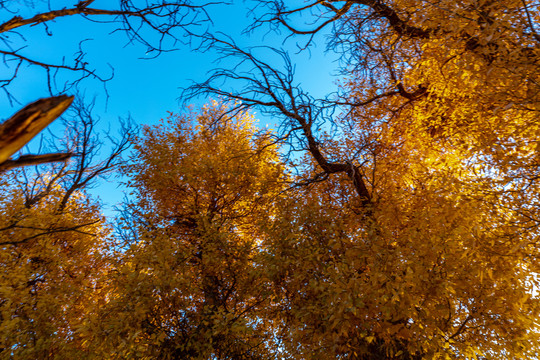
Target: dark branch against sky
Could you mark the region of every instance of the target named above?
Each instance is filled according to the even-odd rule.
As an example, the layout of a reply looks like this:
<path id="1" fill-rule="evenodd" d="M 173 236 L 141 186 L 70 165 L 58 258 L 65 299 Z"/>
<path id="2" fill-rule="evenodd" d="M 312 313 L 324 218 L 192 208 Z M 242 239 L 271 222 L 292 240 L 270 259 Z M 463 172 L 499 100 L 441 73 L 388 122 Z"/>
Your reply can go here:
<path id="1" fill-rule="evenodd" d="M 136 39 L 105 15 L 84 16 L 67 12 L 51 21 L 41 22 L 35 14 L 77 7 L 77 1 L 56 1 L 48 6 L 46 1 L 19 2 L 19 6 L 8 7 L 12 12 L 0 7 L 0 22 L 5 24 L 19 15 L 24 21 L 11 33 L 4 32 L 2 51 L 15 51 L 24 60 L 19 64 L 13 60 L 3 62 L 0 66 L 0 79 L 8 78 L 18 65 L 16 76 L 9 85 L 11 98 L 0 92 L 0 119 L 7 119 L 25 104 L 50 95 L 52 87 L 60 88 L 67 87 L 67 95 L 77 94 L 88 99 L 95 99 L 94 115 L 100 118 L 101 129 L 113 131 L 119 127 L 117 118 L 130 116 L 138 124 L 151 124 L 166 116 L 168 111 L 181 112 L 184 105 L 179 99 L 182 90 L 195 82 L 204 80 L 208 72 L 217 67 L 225 68 L 234 66 L 234 59 L 223 58 L 211 48 L 201 52 L 201 40 L 180 31 L 175 33 L 179 42 L 174 43 L 169 37 L 160 44 L 160 39 L 152 28 L 142 27 L 139 33 L 151 46 Z M 203 19 L 187 30 L 199 35 L 207 31 L 219 37 L 228 38 L 244 48 L 267 46 L 286 48 L 292 58 L 296 79 L 303 87 L 317 96 L 323 96 L 333 90 L 336 72 L 336 56 L 325 52 L 324 34 L 318 34 L 309 51 L 300 51 L 302 44 L 298 44 L 294 38 L 284 41 L 285 35 L 273 32 L 264 24 L 246 32 L 257 16 L 249 10 L 255 4 L 248 2 L 238 2 L 234 4 L 212 3 L 205 7 Z M 111 204 L 121 200 L 121 195 L 113 185 L 102 187 L 98 192 L 104 201 Z M 97 0 L 87 6 L 97 9 L 113 9 L 111 1 Z M 42 63 L 55 64 L 54 74 L 45 72 Z M 75 88 L 70 88 L 71 82 L 79 77 L 85 77 Z M 203 104 L 208 98 L 191 99 L 195 106 Z M 62 127 L 59 123 L 50 128 L 52 132 L 60 132 Z M 69 66 L 79 65 L 86 70 L 70 71 Z M 163 46 L 160 53 L 153 45 L 157 43 Z M 262 118 L 265 123 L 273 123 L 271 118 Z M 223 88 L 226 92 L 228 84 L 223 84 Z M 34 9 L 25 4 L 35 5 Z M 272 57 L 265 61 L 273 62 Z"/>

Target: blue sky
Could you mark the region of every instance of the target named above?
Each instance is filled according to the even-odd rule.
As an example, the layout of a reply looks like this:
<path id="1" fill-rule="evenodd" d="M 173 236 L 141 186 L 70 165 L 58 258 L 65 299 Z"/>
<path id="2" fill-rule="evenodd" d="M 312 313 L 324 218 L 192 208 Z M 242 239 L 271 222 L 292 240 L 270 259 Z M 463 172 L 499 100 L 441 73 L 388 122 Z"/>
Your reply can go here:
<path id="1" fill-rule="evenodd" d="M 100 118 L 103 130 L 110 126 L 114 129 L 118 118 L 130 115 L 137 124 L 152 124 L 167 116 L 167 111 L 182 112 L 178 98 L 182 88 L 189 86 L 193 81 L 203 81 L 208 71 L 217 66 L 226 67 L 231 65 L 226 61 L 217 64 L 218 55 L 211 51 L 201 53 L 180 44 L 178 51 L 161 54 L 157 59 L 148 60 L 147 48 L 139 44 L 129 44 L 124 33 L 110 33 L 116 28 L 115 24 L 94 23 L 79 16 L 60 18 L 47 24 L 52 37 L 47 35 L 43 25 L 21 28 L 19 33 L 24 36 L 24 42 L 20 37 L 12 38 L 14 44 L 27 45 L 23 52 L 27 56 L 44 61 L 59 63 L 63 56 L 70 57 L 77 49 L 81 39 L 90 39 L 83 44 L 87 60 L 104 78 L 110 75 L 109 63 L 114 69 L 114 78 L 105 85 L 109 95 L 107 104 L 103 86 L 100 82 L 90 80 L 82 82 L 79 89 L 89 98 L 96 96 L 97 100 L 95 112 Z M 231 37 L 240 45 L 248 47 L 266 45 L 288 49 L 296 66 L 296 78 L 303 88 L 315 95 L 322 96 L 334 89 L 336 69 L 335 56 L 325 52 L 324 38 L 320 35 L 310 52 L 297 53 L 295 38 L 283 43 L 284 34 L 269 33 L 264 27 L 249 36 L 241 33 L 253 20 L 247 15 L 250 2 L 237 1 L 235 5 L 215 5 L 207 8 L 214 24 L 209 28 L 213 32 L 221 32 Z M 35 68 L 24 68 L 10 89 L 21 104 L 10 105 L 6 97 L 0 94 L 0 118 L 6 119 L 25 104 L 48 95 L 43 72 Z M 102 184 L 93 191 L 110 207 L 122 199 L 122 193 L 116 190 L 116 183 Z M 77 1 L 51 0 L 51 8 L 72 7 Z M 96 8 L 111 5 L 113 0 L 96 0 L 92 6 Z M 0 11 L 0 21 L 4 22 L 14 15 Z M 5 77 L 6 69 L 0 63 L 0 78 Z M 20 14 L 26 17 L 32 15 L 30 11 Z M 199 104 L 205 103 L 205 99 L 198 99 Z"/>

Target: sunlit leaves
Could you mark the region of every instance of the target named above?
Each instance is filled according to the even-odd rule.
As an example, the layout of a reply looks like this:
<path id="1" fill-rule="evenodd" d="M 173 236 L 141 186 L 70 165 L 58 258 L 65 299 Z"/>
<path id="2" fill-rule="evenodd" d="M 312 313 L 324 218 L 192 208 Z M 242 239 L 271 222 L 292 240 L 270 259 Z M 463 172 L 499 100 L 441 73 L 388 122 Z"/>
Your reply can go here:
<path id="1" fill-rule="evenodd" d="M 130 185 L 135 189 L 136 201 L 129 206 L 133 216 L 139 219 L 135 226 L 137 235 L 123 256 L 114 280 L 116 284 L 106 311 L 107 316 L 97 332 L 98 341 L 109 344 L 111 355 L 120 349 L 128 356 L 168 358 L 265 358 L 273 348 L 272 320 L 264 316 L 271 297 L 264 276 L 262 260 L 265 238 L 259 227 L 272 216 L 273 200 L 279 195 L 284 173 L 269 133 L 257 130 L 252 116 L 244 113 L 229 116 L 225 104 L 213 103 L 198 113 L 171 116 L 158 126 L 145 128 L 143 136 L 136 144 L 136 157 L 126 171 L 131 177 Z"/>
<path id="2" fill-rule="evenodd" d="M 40 201 L 30 204 L 25 187 L 13 184 L 22 179 L 12 174 L 4 174 L 1 199 L 0 264 L 0 357 L 4 359 L 19 358 L 25 359 L 40 358 L 67 358 L 86 354 L 86 345 L 79 331 L 86 318 L 102 299 L 101 288 L 104 282 L 103 277 L 108 271 L 105 243 L 108 231 L 96 206 L 88 201 L 83 193 L 74 194 L 63 211 L 57 211 L 65 193 L 57 185 L 50 188 Z M 40 181 L 47 182 L 47 175 Z"/>

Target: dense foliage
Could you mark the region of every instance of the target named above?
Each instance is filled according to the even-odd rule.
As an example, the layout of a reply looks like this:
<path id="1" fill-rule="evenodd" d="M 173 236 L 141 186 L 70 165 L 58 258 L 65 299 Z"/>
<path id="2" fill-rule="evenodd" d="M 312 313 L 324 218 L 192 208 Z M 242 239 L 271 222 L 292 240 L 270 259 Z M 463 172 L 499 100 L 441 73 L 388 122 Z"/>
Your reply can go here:
<path id="1" fill-rule="evenodd" d="M 539 4 L 531 1 L 454 0 L 310 1 L 300 8 L 288 8 L 280 1 L 258 1 L 266 12 L 259 20 L 307 38 L 333 25 L 331 45 L 343 52 L 344 74 L 339 93 L 315 100 L 295 83 L 289 57 L 283 51 L 284 69 L 261 59 L 259 50 L 240 49 L 233 41 L 210 37 L 206 39 L 226 56 L 238 58 L 238 67 L 214 71 L 208 80 L 189 89 L 187 95 L 211 94 L 225 99 L 184 114 L 174 114 L 154 127 L 145 127 L 140 137 L 133 140 L 134 154 L 122 168 L 132 192 L 114 235 L 99 214 L 99 208 L 80 187 L 58 186 L 71 172 L 3 173 L 0 200 L 0 321 L 0 358 L 283 359 L 533 359 L 538 357 L 540 183 L 539 141 L 540 129 L 540 67 Z M 274 130 L 258 130 L 251 108 L 272 116 L 279 126 Z M 297 29 L 298 17 L 305 18 L 310 27 Z"/>

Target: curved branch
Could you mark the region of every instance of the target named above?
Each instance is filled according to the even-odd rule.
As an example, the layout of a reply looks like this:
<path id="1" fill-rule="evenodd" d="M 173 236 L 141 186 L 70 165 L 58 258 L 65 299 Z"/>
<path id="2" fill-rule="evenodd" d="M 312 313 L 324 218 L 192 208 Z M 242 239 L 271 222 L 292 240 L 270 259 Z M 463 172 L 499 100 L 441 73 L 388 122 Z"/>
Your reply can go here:
<path id="1" fill-rule="evenodd" d="M 275 16 L 270 21 L 274 20 L 278 21 L 293 33 L 305 35 L 308 34 L 314 34 L 318 32 L 328 25 L 340 19 L 349 12 L 354 5 L 363 5 L 368 7 L 373 11 L 376 16 L 386 19 L 391 27 L 397 34 L 414 38 L 428 38 L 434 30 L 419 28 L 408 23 L 400 17 L 396 10 L 385 4 L 380 0 L 331 0 L 329 1 L 318 1 L 302 7 L 290 10 L 283 10 L 281 2 L 275 1 L 270 2 L 273 6 L 276 12 Z M 296 14 L 318 5 L 323 6 L 334 13 L 331 17 L 324 21 L 320 24 L 309 30 L 301 30 L 290 24 L 285 18 L 293 14 Z M 332 3 L 343 3 L 342 7 L 337 7 Z"/>
<path id="2" fill-rule="evenodd" d="M 280 56 L 285 64 L 286 72 L 282 72 L 254 55 L 250 52 L 239 48 L 232 41 L 214 40 L 214 47 L 227 56 L 234 56 L 239 59 L 239 63 L 233 70 L 219 69 L 214 72 L 206 82 L 192 86 L 184 92 L 184 97 L 191 98 L 204 94 L 218 95 L 238 102 L 242 102 L 239 106 L 244 108 L 257 107 L 268 113 L 282 117 L 287 120 L 281 123 L 283 127 L 299 129 L 301 142 L 325 174 L 345 173 L 351 180 L 363 208 L 369 213 L 372 203 L 372 197 L 367 187 L 359 167 L 354 165 L 350 162 L 331 161 L 323 152 L 313 132 L 313 126 L 325 121 L 325 116 L 331 116 L 332 109 L 328 115 L 327 100 L 317 100 L 313 99 L 294 84 L 293 69 L 286 53 L 280 50 L 265 48 Z M 229 92 L 219 89 L 214 83 L 222 80 L 241 81 L 244 90 Z M 241 72 L 240 65 L 248 65 L 252 67 Z"/>
<path id="3" fill-rule="evenodd" d="M 123 10 L 112 10 L 91 8 L 87 7 L 94 1 L 81 1 L 76 7 L 67 9 L 55 10 L 38 14 L 30 18 L 25 19 L 20 16 L 16 16 L 4 23 L 0 25 L 0 33 L 8 31 L 27 25 L 35 25 L 56 19 L 56 18 L 77 15 L 96 15 L 115 16 L 136 17 L 143 18 L 151 15 L 160 16 L 159 11 L 168 7 L 174 6 L 177 7 L 184 7 L 194 9 L 200 9 L 204 6 L 198 5 L 193 5 L 183 4 L 176 2 L 168 2 L 148 7 L 137 11 Z"/>
<path id="4" fill-rule="evenodd" d="M 98 72 L 90 67 L 84 58 L 86 53 L 81 47 L 73 56 L 71 61 L 66 63 L 64 57 L 55 63 L 50 63 L 34 60 L 21 54 L 21 49 L 11 49 L 9 37 L 29 27 L 44 24 L 45 28 L 52 21 L 67 17 L 79 16 L 91 21 L 118 24 L 113 32 L 123 32 L 127 37 L 129 43 L 140 43 L 155 57 L 164 52 L 177 50 L 177 44 L 190 42 L 196 37 L 190 36 L 204 34 L 208 29 L 198 26 L 207 23 L 210 19 L 205 7 L 221 2 L 203 1 L 194 3 L 189 0 L 148 0 L 144 1 L 132 0 L 125 0 L 119 1 L 107 8 L 98 8 L 90 7 L 95 0 L 80 0 L 77 5 L 67 8 L 50 10 L 25 18 L 21 16 L 14 16 L 10 20 L 0 23 L 0 39 L 6 47 L 0 50 L 0 56 L 3 56 L 4 64 L 8 71 L 7 76 L 0 80 L 0 86 L 6 94 L 10 102 L 14 99 L 9 87 L 20 74 L 23 64 L 27 63 L 44 69 L 50 95 L 67 92 L 84 79 L 91 78 L 98 80 L 104 83 L 109 79 L 100 77 Z M 57 88 L 56 81 L 59 77 L 59 73 L 64 71 L 69 72 L 76 72 L 74 80 L 63 81 L 61 87 Z M 22 42 L 27 41 L 21 34 Z M 201 33 L 195 35 L 195 29 Z M 51 35 L 47 29 L 47 35 Z"/>

